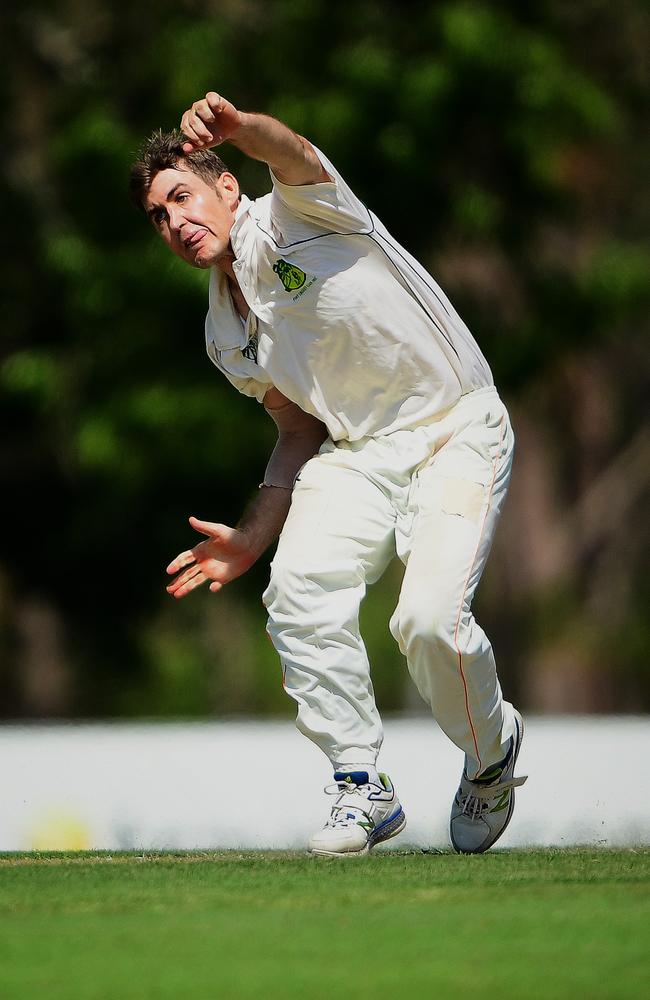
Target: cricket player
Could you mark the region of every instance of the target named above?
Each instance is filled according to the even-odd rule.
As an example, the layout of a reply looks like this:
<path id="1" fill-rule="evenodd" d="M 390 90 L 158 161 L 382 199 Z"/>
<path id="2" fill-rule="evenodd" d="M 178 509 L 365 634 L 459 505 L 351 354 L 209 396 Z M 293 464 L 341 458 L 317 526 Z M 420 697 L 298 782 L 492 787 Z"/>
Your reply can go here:
<path id="1" fill-rule="evenodd" d="M 310 851 L 321 856 L 362 855 L 405 828 L 405 816 L 390 778 L 376 769 L 383 735 L 359 624 L 359 609 L 368 583 L 379 578 L 396 551 L 406 567 L 401 592 L 390 626 L 418 689 L 445 733 L 465 753 L 465 765 L 451 810 L 450 833 L 453 848 L 462 853 L 483 853 L 501 836 L 513 813 L 515 788 L 526 779 L 513 775 L 524 732 L 520 714 L 502 697 L 491 644 L 470 610 L 508 487 L 514 436 L 489 368 L 472 335 L 432 277 L 394 238 L 356 195 L 323 153 L 282 123 L 264 115 L 243 112 L 212 91 L 183 113 L 180 132 L 153 134 L 131 171 L 131 194 L 170 249 L 191 266 L 210 270 L 206 341 L 209 358 L 239 391 L 258 400 L 278 426 L 278 439 L 258 493 L 237 527 L 190 518 L 191 525 L 206 538 L 171 561 L 169 593 L 180 599 L 208 580 L 213 593 L 245 572 L 280 535 L 264 600 L 268 613 L 268 630 L 281 661 L 285 688 L 298 705 L 297 725 L 332 761 L 334 803 L 325 827 L 310 838 Z M 237 180 L 211 148 L 226 141 L 270 167 L 272 192 L 252 202 L 240 190 Z M 407 211 L 414 211 L 412 192 L 391 189 Z"/>

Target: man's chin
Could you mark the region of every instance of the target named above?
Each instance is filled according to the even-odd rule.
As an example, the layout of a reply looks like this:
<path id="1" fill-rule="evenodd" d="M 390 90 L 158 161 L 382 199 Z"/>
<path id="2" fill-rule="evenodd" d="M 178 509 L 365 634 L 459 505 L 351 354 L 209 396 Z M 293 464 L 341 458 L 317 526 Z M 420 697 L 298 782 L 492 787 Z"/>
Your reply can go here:
<path id="1" fill-rule="evenodd" d="M 185 260 L 192 266 L 198 269 L 208 269 L 218 264 L 220 259 L 224 254 L 224 248 L 219 241 L 211 236 L 206 236 L 199 240 L 195 247 L 187 247 L 183 255 Z"/>
<path id="2" fill-rule="evenodd" d="M 200 269 L 208 269 L 214 265 L 215 261 L 212 257 L 202 257 L 198 255 L 191 263 L 193 267 Z"/>
<path id="3" fill-rule="evenodd" d="M 194 267 L 200 269 L 208 269 L 216 263 L 218 255 L 213 252 L 212 253 L 207 249 L 204 250 L 200 248 L 194 256 L 189 262 Z"/>

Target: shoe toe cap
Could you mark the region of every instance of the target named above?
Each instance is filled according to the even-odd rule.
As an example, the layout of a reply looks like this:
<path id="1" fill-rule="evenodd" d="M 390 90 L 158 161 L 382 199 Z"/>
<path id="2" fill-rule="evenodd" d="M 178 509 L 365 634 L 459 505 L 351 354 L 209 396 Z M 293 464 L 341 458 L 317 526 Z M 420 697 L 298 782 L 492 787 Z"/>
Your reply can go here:
<path id="1" fill-rule="evenodd" d="M 453 819 L 451 825 L 451 837 L 454 847 L 459 851 L 467 853 L 474 853 L 479 852 L 490 836 L 490 828 L 481 820 L 472 820 L 462 815 Z"/>
<path id="2" fill-rule="evenodd" d="M 359 826 L 339 829 L 333 828 L 325 828 L 312 836 L 309 842 L 309 850 L 313 852 L 318 851 L 324 851 L 334 853 L 348 853 L 363 850 L 368 840 L 366 832 Z"/>

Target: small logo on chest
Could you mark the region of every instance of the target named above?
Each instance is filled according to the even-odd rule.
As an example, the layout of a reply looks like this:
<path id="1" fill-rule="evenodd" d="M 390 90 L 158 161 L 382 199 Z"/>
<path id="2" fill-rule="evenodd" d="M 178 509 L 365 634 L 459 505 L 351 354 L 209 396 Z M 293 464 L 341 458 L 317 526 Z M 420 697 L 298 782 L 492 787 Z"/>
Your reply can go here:
<path id="1" fill-rule="evenodd" d="M 278 259 L 273 266 L 273 270 L 278 276 L 287 292 L 293 291 L 300 288 L 304 285 L 306 278 L 306 273 L 296 266 L 282 259 Z"/>
<path id="2" fill-rule="evenodd" d="M 241 351 L 242 355 L 247 359 L 257 364 L 258 337 L 254 333 L 250 338 L 246 346 Z"/>

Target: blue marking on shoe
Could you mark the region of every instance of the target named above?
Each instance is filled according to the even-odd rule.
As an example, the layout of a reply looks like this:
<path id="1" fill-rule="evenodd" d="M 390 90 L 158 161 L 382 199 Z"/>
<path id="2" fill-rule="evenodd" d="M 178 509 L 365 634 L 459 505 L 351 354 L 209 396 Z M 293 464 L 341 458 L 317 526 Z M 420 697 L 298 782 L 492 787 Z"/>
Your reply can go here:
<path id="1" fill-rule="evenodd" d="M 334 774 L 334 781 L 338 783 L 354 784 L 358 786 L 368 784 L 369 782 L 369 775 L 367 771 L 336 771 Z"/>
<path id="2" fill-rule="evenodd" d="M 401 806 L 389 817 L 373 830 L 372 833 L 368 839 L 370 843 L 378 839 L 379 834 L 388 826 L 393 824 L 403 816 L 403 810 Z"/>

